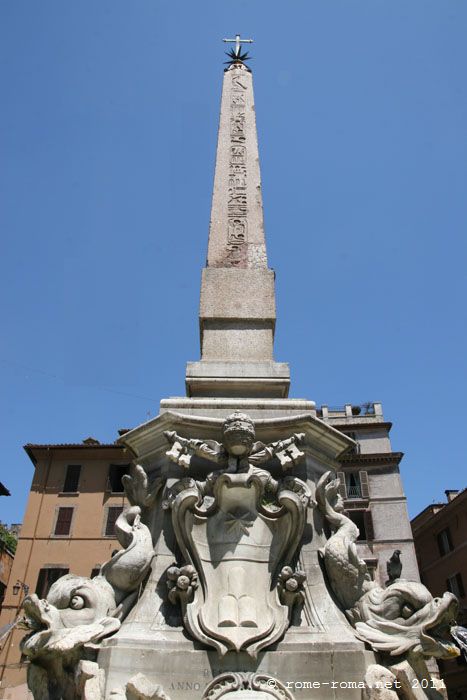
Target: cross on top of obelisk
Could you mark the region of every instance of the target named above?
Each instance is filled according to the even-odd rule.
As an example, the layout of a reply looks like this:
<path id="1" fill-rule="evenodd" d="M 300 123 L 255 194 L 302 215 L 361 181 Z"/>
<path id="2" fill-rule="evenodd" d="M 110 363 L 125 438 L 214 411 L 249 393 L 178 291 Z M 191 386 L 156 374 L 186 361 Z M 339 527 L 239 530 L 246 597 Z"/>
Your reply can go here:
<path id="1" fill-rule="evenodd" d="M 235 47 L 234 51 L 237 58 L 240 54 L 241 48 L 241 44 L 249 43 L 253 43 L 253 39 L 241 39 L 240 34 L 236 34 L 236 35 L 235 39 L 225 39 L 224 37 L 223 41 L 227 43 L 235 43 Z"/>

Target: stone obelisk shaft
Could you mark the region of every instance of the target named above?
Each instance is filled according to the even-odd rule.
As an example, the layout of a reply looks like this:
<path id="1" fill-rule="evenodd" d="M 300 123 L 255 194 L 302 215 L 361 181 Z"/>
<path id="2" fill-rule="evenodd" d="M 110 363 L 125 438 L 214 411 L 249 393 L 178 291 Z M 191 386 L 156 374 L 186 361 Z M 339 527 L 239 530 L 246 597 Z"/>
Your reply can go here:
<path id="1" fill-rule="evenodd" d="M 224 75 L 208 248 L 207 265 L 202 274 L 200 315 L 201 362 L 187 364 L 186 386 L 188 396 L 203 396 L 286 397 L 288 392 L 289 380 L 288 364 L 273 361 L 273 345 L 276 314 L 275 307 L 274 272 L 268 268 L 264 231 L 260 171 L 253 92 L 252 73 L 241 63 L 234 63 Z"/>
<path id="2" fill-rule="evenodd" d="M 244 268 L 267 269 L 267 260 L 263 219 L 263 211 L 252 75 L 242 64 L 236 64 L 225 72 L 223 88 L 210 226 L 207 267 L 246 269 Z"/>

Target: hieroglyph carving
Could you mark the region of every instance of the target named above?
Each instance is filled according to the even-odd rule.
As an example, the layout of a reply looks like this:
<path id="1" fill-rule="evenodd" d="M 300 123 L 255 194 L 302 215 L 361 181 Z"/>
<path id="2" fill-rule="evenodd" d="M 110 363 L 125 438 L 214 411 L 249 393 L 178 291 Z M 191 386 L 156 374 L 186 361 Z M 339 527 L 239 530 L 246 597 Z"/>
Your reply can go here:
<path id="1" fill-rule="evenodd" d="M 252 656 L 281 637 L 288 625 L 291 607 L 298 601 L 297 595 L 288 596 L 284 591 L 302 584 L 301 572 L 288 570 L 299 545 L 306 521 L 306 510 L 311 502 L 309 488 L 299 479 L 290 475 L 276 481 L 269 472 L 254 465 L 255 459 L 262 463 L 281 452 L 286 466 L 294 463 L 285 451 L 291 449 L 297 462 L 299 436 L 268 446 L 254 442 L 254 427 L 247 415 L 237 413 L 226 419 L 223 429 L 223 444 L 213 441 L 187 440 L 173 433 L 165 435 L 174 446 L 167 454 L 174 461 L 188 469 L 195 454 L 213 461 L 225 469 L 210 473 L 203 482 L 189 477 L 178 480 L 167 490 L 164 506 L 171 509 L 174 530 L 185 564 L 194 567 L 198 574 L 199 586 L 191 587 L 190 597 L 176 594 L 182 606 L 184 623 L 191 635 L 223 654 L 230 650 L 245 650 Z M 287 586 L 287 580 L 295 576 L 294 583 Z M 167 574 L 170 581 L 174 575 L 170 568 Z"/>
<path id="2" fill-rule="evenodd" d="M 246 98 L 247 84 L 244 78 L 244 72 L 249 70 L 244 66 L 240 64 L 235 64 L 228 70 L 232 72 L 230 106 L 230 140 L 227 219 L 227 241 L 228 257 L 231 264 L 235 266 L 245 259 L 245 250 L 248 239 L 247 209 L 247 158 L 245 122 L 246 116 Z"/>

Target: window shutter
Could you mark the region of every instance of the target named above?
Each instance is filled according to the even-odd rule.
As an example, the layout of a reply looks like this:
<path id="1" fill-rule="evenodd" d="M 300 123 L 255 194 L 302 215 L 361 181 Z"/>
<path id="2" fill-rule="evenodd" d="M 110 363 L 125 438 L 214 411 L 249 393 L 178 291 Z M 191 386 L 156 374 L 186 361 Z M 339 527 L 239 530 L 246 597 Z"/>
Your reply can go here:
<path id="1" fill-rule="evenodd" d="M 105 532 L 105 536 L 115 536 L 115 523 L 119 516 L 123 511 L 123 507 L 110 507 L 108 508 Z"/>
<path id="2" fill-rule="evenodd" d="M 69 535 L 71 527 L 71 523 L 73 514 L 73 507 L 60 507 L 58 511 L 54 534 L 57 535 Z"/>
<path id="3" fill-rule="evenodd" d="M 368 473 L 365 471 L 360 471 L 359 473 L 360 479 L 361 497 L 365 499 L 369 499 L 369 494 Z"/>
<path id="4" fill-rule="evenodd" d="M 446 585 L 448 590 L 459 598 L 464 598 L 465 594 L 462 577 L 460 573 L 457 573 L 451 577 L 446 579 Z"/>
<path id="5" fill-rule="evenodd" d="M 347 498 L 347 491 L 346 486 L 345 473 L 343 472 L 337 472 L 337 477 L 339 478 L 340 482 L 339 488 L 339 492 L 342 498 L 345 499 Z"/>
<path id="6" fill-rule="evenodd" d="M 440 557 L 444 556 L 446 553 L 443 541 L 442 534 L 438 533 L 436 537 L 438 546 L 438 550 L 440 555 Z"/>
<path id="7" fill-rule="evenodd" d="M 437 539 L 440 556 L 444 556 L 453 550 L 452 540 L 451 537 L 449 527 L 447 527 L 437 534 Z"/>
<path id="8" fill-rule="evenodd" d="M 44 599 L 46 596 L 48 591 L 47 584 L 47 569 L 40 569 L 37 583 L 35 592 L 39 599 Z"/>
<path id="9" fill-rule="evenodd" d="M 364 512 L 364 519 L 366 535 L 366 539 L 369 541 L 374 540 L 374 532 L 372 516 L 370 508 Z"/>

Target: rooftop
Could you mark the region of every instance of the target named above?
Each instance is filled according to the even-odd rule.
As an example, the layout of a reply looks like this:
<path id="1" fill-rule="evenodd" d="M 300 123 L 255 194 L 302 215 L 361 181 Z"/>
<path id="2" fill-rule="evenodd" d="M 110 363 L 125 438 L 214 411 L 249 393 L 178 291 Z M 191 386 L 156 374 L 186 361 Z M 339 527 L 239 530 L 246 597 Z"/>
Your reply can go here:
<path id="1" fill-rule="evenodd" d="M 452 504 L 456 507 L 462 503 L 467 496 L 467 488 L 460 490 L 449 489 L 445 491 L 446 497 L 446 501 L 444 502 L 432 503 L 427 506 L 411 520 L 412 528 L 417 527 L 421 527 L 425 523 L 435 517 L 441 512 L 444 514 L 453 507 Z"/>
<path id="2" fill-rule="evenodd" d="M 367 402 L 362 404 L 347 404 L 339 407 L 326 405 L 322 405 L 317 411 L 317 416 L 327 422 L 349 425 L 365 425 L 373 423 L 384 424 L 388 431 L 392 425 L 384 422 L 382 406 L 381 402 Z"/>
<path id="3" fill-rule="evenodd" d="M 28 443 L 22 447 L 26 452 L 33 463 L 36 464 L 36 458 L 34 454 L 35 450 L 65 450 L 69 449 L 90 450 L 96 450 L 107 449 L 122 450 L 123 446 L 116 443 L 101 443 L 97 440 L 93 438 L 87 438 L 80 443 L 48 443 L 40 444 Z"/>

